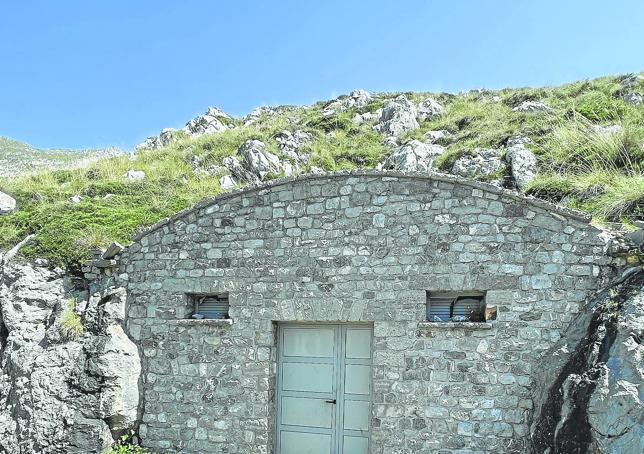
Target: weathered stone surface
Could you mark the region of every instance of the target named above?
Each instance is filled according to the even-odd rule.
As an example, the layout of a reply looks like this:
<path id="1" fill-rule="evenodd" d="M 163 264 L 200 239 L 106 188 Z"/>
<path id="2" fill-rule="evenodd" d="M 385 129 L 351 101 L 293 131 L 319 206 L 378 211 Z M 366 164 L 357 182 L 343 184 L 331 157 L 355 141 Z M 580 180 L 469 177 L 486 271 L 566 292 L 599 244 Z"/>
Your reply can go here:
<path id="1" fill-rule="evenodd" d="M 283 169 L 282 164 L 277 156 L 267 151 L 264 143 L 258 140 L 248 140 L 239 147 L 238 153 L 241 157 L 245 169 L 260 179 L 262 179 L 269 173 L 279 174 Z"/>
<path id="2" fill-rule="evenodd" d="M 443 114 L 445 110 L 443 106 L 432 98 L 428 98 L 418 104 L 417 113 L 417 120 L 422 121 L 429 119 L 439 116 Z"/>
<path id="3" fill-rule="evenodd" d="M 15 210 L 16 206 L 16 200 L 12 197 L 7 194 L 0 192 L 0 215 L 6 214 L 10 213 Z"/>
<path id="4" fill-rule="evenodd" d="M 237 180 L 231 175 L 223 175 L 219 180 L 220 186 L 221 184 L 222 189 L 227 190 L 233 189 L 234 188 L 239 184 Z"/>
<path id="5" fill-rule="evenodd" d="M 230 116 L 221 110 L 215 107 L 209 107 L 206 113 L 191 120 L 187 123 L 183 130 L 190 136 L 197 137 L 206 134 L 211 134 L 226 130 L 231 120 Z"/>
<path id="6" fill-rule="evenodd" d="M 382 113 L 382 109 L 378 109 L 372 112 L 367 112 L 360 114 L 355 114 L 352 120 L 354 123 L 360 125 L 366 123 L 372 123 L 376 121 L 381 117 Z"/>
<path id="7" fill-rule="evenodd" d="M 490 175 L 500 170 L 504 166 L 501 160 L 502 150 L 492 149 L 477 148 L 470 154 L 466 154 L 460 157 L 454 164 L 452 171 L 453 174 L 469 178 L 478 178 Z"/>
<path id="8" fill-rule="evenodd" d="M 530 181 L 534 178 L 537 172 L 537 158 L 525 145 L 523 140 L 517 140 L 516 139 L 508 141 L 508 146 L 505 157 L 506 161 L 510 164 L 510 169 L 515 182 L 518 188 L 523 191 L 527 186 Z"/>
<path id="9" fill-rule="evenodd" d="M 301 130 L 297 130 L 292 132 L 288 130 L 283 130 L 276 135 L 275 139 L 278 143 L 281 152 L 287 157 L 295 162 L 307 163 L 308 159 L 308 155 L 302 152 L 303 146 L 310 142 L 312 138 L 311 134 Z"/>
<path id="10" fill-rule="evenodd" d="M 322 113 L 326 116 L 332 115 L 333 113 L 343 111 L 353 107 L 364 107 L 371 101 L 372 97 L 367 91 L 360 89 L 352 91 L 348 96 L 341 97 L 328 104 L 324 109 Z"/>
<path id="11" fill-rule="evenodd" d="M 127 179 L 131 181 L 139 181 L 144 180 L 146 175 L 144 171 L 134 170 L 128 170 L 124 176 Z"/>
<path id="12" fill-rule="evenodd" d="M 644 384 L 644 346 L 639 341 L 644 333 L 644 272 L 640 269 L 631 269 L 617 283 L 595 296 L 562 334 L 561 338 L 546 354 L 535 369 L 535 385 L 533 389 L 536 416 L 531 430 L 535 452 L 562 452 L 639 453 L 644 449 L 644 402 L 642 391 Z"/>
<path id="13" fill-rule="evenodd" d="M 364 171 L 278 180 L 269 185 L 227 194 L 203 203 L 139 235 L 123 257 L 121 274 L 128 277 L 128 332 L 142 345 L 144 406 L 140 433 L 144 445 L 167 452 L 188 451 L 263 454 L 271 450 L 275 420 L 276 322 L 356 322 L 374 324 L 371 427 L 371 453 L 438 451 L 492 453 L 529 451 L 534 369 L 541 355 L 554 345 L 573 317 L 611 272 L 612 260 L 604 255 L 604 244 L 597 230 L 572 212 L 487 185 L 447 176 Z M 426 290 L 486 289 L 488 306 L 498 311 L 494 323 L 472 324 L 426 323 Z M 186 302 L 185 293 L 229 292 L 231 324 L 207 324 L 189 319 L 193 309 Z"/>
<path id="14" fill-rule="evenodd" d="M 644 104 L 644 93 L 634 92 L 632 93 L 628 93 L 623 96 L 623 100 L 627 103 L 632 105 L 639 106 Z"/>
<path id="15" fill-rule="evenodd" d="M 140 366 L 137 347 L 125 335 L 121 325 L 124 321 L 125 299 L 123 290 L 112 290 L 76 306 L 85 308 L 83 318 L 84 332 L 79 338 L 68 338 L 63 335 L 61 329 L 63 311 L 67 310 L 71 291 L 81 298 L 84 293 L 71 287 L 71 282 L 60 274 L 43 267 L 33 267 L 26 265 L 6 265 L 0 268 L 0 452 L 21 454 L 36 453 L 101 453 L 121 434 L 133 428 L 137 418 L 138 396 L 138 381 Z"/>
<path id="16" fill-rule="evenodd" d="M 433 131 L 428 131 L 425 135 L 426 141 L 429 143 L 434 143 L 442 139 L 448 138 L 453 135 L 448 131 L 446 130 L 431 130 Z"/>
<path id="17" fill-rule="evenodd" d="M 403 170 L 407 171 L 432 172 L 432 164 L 436 157 L 440 156 L 445 150 L 442 146 L 424 143 L 417 140 L 412 140 L 394 151 L 379 167 L 384 170 Z"/>
<path id="18" fill-rule="evenodd" d="M 607 126 L 595 125 L 591 125 L 590 128 L 593 133 L 600 135 L 611 135 L 620 133 L 623 129 L 621 125 L 617 124 Z"/>
<path id="19" fill-rule="evenodd" d="M 542 102 L 538 101 L 525 101 L 520 104 L 511 110 L 518 112 L 536 112 L 534 113 L 543 112 L 548 112 L 552 110 L 551 108 L 546 105 Z"/>
<path id="20" fill-rule="evenodd" d="M 396 137 L 408 130 L 419 128 L 419 125 L 416 119 L 418 112 L 416 106 L 404 96 L 402 95 L 388 102 L 383 109 L 381 115 L 379 122 L 374 128 L 386 136 L 391 136 Z"/>

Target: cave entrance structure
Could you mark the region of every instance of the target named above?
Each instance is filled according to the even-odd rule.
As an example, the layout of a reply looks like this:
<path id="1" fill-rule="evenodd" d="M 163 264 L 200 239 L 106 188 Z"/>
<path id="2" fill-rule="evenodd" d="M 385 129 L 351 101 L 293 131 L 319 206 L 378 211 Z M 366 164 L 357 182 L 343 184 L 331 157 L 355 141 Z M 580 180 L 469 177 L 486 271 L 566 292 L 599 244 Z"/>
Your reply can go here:
<path id="1" fill-rule="evenodd" d="M 122 257 L 122 278 L 128 282 L 128 332 L 140 345 L 142 355 L 142 416 L 139 431 L 143 445 L 165 452 L 347 454 L 470 450 L 489 453 L 526 451 L 533 408 L 531 385 L 539 357 L 556 342 L 585 301 L 608 276 L 610 261 L 598 232 L 584 215 L 481 183 L 445 176 L 362 171 L 349 173 L 304 175 L 226 194 L 205 201 L 140 233 Z M 476 320 L 452 317 L 456 307 L 434 308 L 438 318 L 430 318 L 429 295 L 447 295 L 458 304 L 461 291 L 468 305 L 484 301 Z"/>

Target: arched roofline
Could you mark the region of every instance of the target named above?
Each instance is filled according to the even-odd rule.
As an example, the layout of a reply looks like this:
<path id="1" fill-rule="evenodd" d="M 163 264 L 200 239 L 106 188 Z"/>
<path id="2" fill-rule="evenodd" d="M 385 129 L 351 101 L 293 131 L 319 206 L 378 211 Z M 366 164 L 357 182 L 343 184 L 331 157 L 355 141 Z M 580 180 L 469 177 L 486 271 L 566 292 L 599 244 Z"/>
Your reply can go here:
<path id="1" fill-rule="evenodd" d="M 561 207 L 549 202 L 533 197 L 524 195 L 486 183 L 457 176 L 439 173 L 434 173 L 372 170 L 352 170 L 327 173 L 311 173 L 275 179 L 265 183 L 248 185 L 244 187 L 203 199 L 192 206 L 158 222 L 147 228 L 132 235 L 132 241 L 136 242 L 153 232 L 196 211 L 245 194 L 264 191 L 295 182 L 331 179 L 347 179 L 353 177 L 367 176 L 384 178 L 388 177 L 405 178 L 412 180 L 419 180 L 446 182 L 483 191 L 489 193 L 494 194 L 544 210 L 552 214 L 584 223 L 590 223 L 591 216 L 584 212 L 577 210 Z"/>

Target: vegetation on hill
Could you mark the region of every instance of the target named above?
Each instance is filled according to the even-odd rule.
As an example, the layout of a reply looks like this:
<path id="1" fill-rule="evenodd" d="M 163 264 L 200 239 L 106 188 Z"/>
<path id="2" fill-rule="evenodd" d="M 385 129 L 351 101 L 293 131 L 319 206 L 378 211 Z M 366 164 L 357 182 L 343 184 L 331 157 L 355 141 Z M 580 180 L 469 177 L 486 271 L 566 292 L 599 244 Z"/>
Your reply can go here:
<path id="1" fill-rule="evenodd" d="M 325 102 L 309 107 L 279 107 L 246 127 L 237 119 L 234 128 L 196 138 L 181 135 L 165 149 L 138 151 L 135 158 L 117 157 L 92 163 L 80 169 L 44 171 L 13 178 L 0 178 L 0 189 L 13 195 L 18 200 L 19 210 L 0 218 L 0 249 L 11 246 L 29 233 L 37 232 L 37 239 L 24 249 L 28 255 L 48 258 L 53 264 L 74 266 L 87 257 L 89 249 L 105 245 L 114 240 L 127 243 L 133 231 L 189 206 L 204 197 L 220 193 L 219 174 L 194 170 L 195 156 L 201 169 L 221 163 L 223 158 L 234 155 L 245 139 L 260 139 L 269 151 L 279 156 L 280 152 L 275 136 L 282 130 L 305 130 L 314 138 L 304 147 L 310 157 L 302 172 L 314 166 L 328 170 L 375 167 L 390 151 L 383 143 L 383 136 L 368 124 L 357 125 L 352 120 L 355 115 L 375 111 L 400 93 L 375 94 L 367 107 L 350 108 L 325 117 L 322 113 Z M 524 135 L 532 141 L 527 145 L 538 157 L 539 173 L 526 190 L 527 194 L 590 212 L 597 222 L 622 222 L 627 224 L 644 217 L 644 107 L 623 100 L 625 92 L 644 93 L 644 78 L 631 78 L 627 89 L 622 77 L 605 77 L 556 87 L 472 91 L 461 94 L 406 93 L 407 98 L 419 101 L 431 96 L 445 107 L 445 114 L 422 122 L 419 127 L 400 136 L 401 144 L 414 139 L 423 140 L 428 130 L 447 130 L 452 134 L 437 141 L 447 149 L 433 164 L 440 170 L 448 172 L 458 157 L 472 152 L 476 147 L 503 148 L 511 136 Z M 547 113 L 521 112 L 512 109 L 526 101 L 540 101 L 552 108 Z M 124 177 L 128 170 L 143 170 L 147 176 L 142 180 L 130 180 Z M 613 132 L 607 133 L 597 128 L 619 125 Z"/>

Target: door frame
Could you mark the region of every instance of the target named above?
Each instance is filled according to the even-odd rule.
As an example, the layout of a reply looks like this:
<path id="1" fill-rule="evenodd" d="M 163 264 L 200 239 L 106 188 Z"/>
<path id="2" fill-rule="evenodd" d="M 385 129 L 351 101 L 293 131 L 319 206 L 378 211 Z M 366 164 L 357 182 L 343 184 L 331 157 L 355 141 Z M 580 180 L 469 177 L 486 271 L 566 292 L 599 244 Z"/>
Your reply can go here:
<path id="1" fill-rule="evenodd" d="M 306 328 L 326 327 L 331 326 L 339 328 L 334 339 L 335 343 L 334 351 L 339 348 L 338 358 L 344 355 L 346 344 L 346 329 L 343 333 L 342 328 L 348 328 L 353 327 L 357 328 L 370 329 L 371 333 L 370 340 L 371 363 L 370 392 L 368 400 L 370 405 L 369 422 L 368 453 L 371 453 L 372 432 L 371 427 L 373 412 L 373 398 L 374 394 L 373 381 L 374 339 L 373 333 L 374 327 L 374 322 L 354 322 L 302 321 L 279 321 L 275 323 L 277 336 L 275 366 L 276 364 L 274 416 L 273 435 L 273 453 L 278 454 L 279 444 L 279 429 L 281 417 L 281 410 L 280 406 L 282 386 L 281 361 L 281 354 L 283 347 L 283 341 L 282 330 L 289 327 Z M 344 403 L 344 391 L 336 404 L 334 419 L 336 426 L 335 433 L 339 432 L 337 428 L 343 423 Z M 335 374 L 339 384 L 344 388 L 345 371 L 339 367 Z M 333 435 L 333 448 L 338 454 L 342 454 L 339 450 L 341 443 L 337 436 Z"/>

